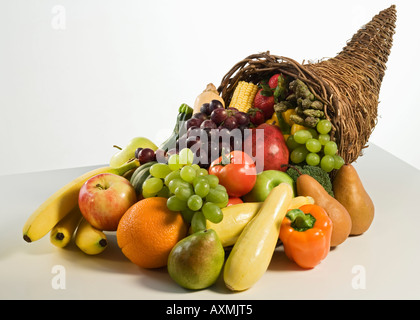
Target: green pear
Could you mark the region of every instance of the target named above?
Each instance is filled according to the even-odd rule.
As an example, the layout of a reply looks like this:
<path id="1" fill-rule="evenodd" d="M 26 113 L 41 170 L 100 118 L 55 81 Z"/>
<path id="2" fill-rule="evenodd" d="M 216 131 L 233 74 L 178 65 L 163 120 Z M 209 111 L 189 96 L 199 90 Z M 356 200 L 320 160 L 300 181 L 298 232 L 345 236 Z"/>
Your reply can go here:
<path id="1" fill-rule="evenodd" d="M 225 252 L 217 233 L 211 229 L 206 229 L 192 234 L 178 242 L 173 248 L 169 254 L 167 268 L 169 274 L 174 281 L 184 288 L 196 290 L 203 289 L 208 287 L 215 283 L 222 269 L 224 262 Z"/>
<path id="2" fill-rule="evenodd" d="M 148 139 L 144 137 L 135 137 L 122 149 L 112 156 L 110 160 L 110 167 L 117 168 L 121 166 L 131 159 L 134 158 L 135 152 L 137 148 L 149 148 L 155 151 L 159 148 L 152 142 Z"/>

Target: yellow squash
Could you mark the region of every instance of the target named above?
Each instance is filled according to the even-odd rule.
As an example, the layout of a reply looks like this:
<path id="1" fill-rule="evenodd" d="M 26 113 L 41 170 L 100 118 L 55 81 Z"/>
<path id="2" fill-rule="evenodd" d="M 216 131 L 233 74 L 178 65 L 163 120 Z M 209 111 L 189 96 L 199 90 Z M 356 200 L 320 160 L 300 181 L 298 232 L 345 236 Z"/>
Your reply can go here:
<path id="1" fill-rule="evenodd" d="M 263 202 L 249 202 L 229 206 L 222 209 L 223 215 L 223 220 L 218 223 L 213 223 L 207 220 L 206 227 L 208 229 L 213 229 L 218 235 L 224 248 L 235 244 L 239 236 L 245 227 L 259 211 L 261 209 Z M 310 197 L 299 196 L 292 199 L 288 209 L 296 209 L 305 204 L 314 204 L 314 200 Z"/>
<path id="2" fill-rule="evenodd" d="M 224 269 L 224 281 L 226 286 L 233 291 L 242 291 L 250 288 L 259 280 L 266 271 L 273 255 L 279 234 L 281 223 L 290 205 L 293 195 L 292 187 L 286 183 L 281 183 L 272 190 L 256 215 L 246 226 L 240 235 L 227 259 Z"/>
<path id="3" fill-rule="evenodd" d="M 220 97 L 219 93 L 214 85 L 215 84 L 209 83 L 204 91 L 198 95 L 194 103 L 193 112 L 193 114 L 201 112 L 200 111 L 200 109 L 203 104 L 211 102 L 213 100 L 219 100 L 225 108 L 225 105 L 224 100 Z"/>

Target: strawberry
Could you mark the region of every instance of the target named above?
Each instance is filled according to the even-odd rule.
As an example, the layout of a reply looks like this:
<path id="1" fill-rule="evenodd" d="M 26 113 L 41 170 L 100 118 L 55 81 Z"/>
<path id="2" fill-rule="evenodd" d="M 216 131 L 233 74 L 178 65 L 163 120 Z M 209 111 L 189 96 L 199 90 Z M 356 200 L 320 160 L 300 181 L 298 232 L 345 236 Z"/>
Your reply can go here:
<path id="1" fill-rule="evenodd" d="M 280 75 L 281 74 L 276 74 L 274 75 L 269 79 L 268 84 L 271 89 L 275 89 L 278 85 L 278 79 Z"/>
<path id="2" fill-rule="evenodd" d="M 281 74 L 275 74 L 269 79 L 268 83 L 269 87 L 273 90 L 273 94 L 275 99 L 276 104 L 279 101 L 283 100 L 286 98 L 288 91 L 288 87 L 285 79 L 283 75 Z"/>
<path id="3" fill-rule="evenodd" d="M 265 88 L 261 88 L 263 89 L 259 89 L 254 99 L 254 108 L 260 109 L 264 114 L 265 121 L 271 118 L 274 112 L 275 97 L 274 96 L 272 91 Z"/>
<path id="4" fill-rule="evenodd" d="M 251 124 L 255 126 L 255 127 L 263 123 L 264 123 L 265 119 L 264 118 L 264 114 L 261 109 L 256 108 L 253 108 L 249 109 L 247 113 L 248 113 Z"/>

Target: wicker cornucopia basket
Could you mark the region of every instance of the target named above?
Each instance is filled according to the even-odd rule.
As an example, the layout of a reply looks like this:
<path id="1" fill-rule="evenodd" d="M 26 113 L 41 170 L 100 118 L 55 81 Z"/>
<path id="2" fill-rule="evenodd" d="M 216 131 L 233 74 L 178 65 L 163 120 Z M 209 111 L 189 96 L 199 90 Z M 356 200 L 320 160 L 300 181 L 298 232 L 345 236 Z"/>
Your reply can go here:
<path id="1" fill-rule="evenodd" d="M 333 58 L 316 63 L 301 64 L 287 57 L 273 55 L 268 52 L 251 55 L 234 65 L 230 71 L 224 76 L 218 89 L 227 106 L 231 99 L 235 88 L 239 81 L 246 81 L 256 84 L 276 73 L 302 80 L 309 88 L 316 98 L 324 103 L 324 112 L 333 125 L 331 136 L 337 143 L 339 155 L 348 163 L 354 162 L 361 154 L 377 122 L 377 114 L 379 93 L 392 43 L 396 20 L 396 9 L 393 5 L 378 14 L 357 32 L 338 55 Z"/>

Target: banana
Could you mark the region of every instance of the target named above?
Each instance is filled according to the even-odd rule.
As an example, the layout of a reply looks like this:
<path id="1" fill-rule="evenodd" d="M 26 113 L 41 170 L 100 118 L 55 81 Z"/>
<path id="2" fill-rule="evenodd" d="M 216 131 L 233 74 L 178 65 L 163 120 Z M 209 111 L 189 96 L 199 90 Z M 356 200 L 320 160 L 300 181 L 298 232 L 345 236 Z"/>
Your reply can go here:
<path id="1" fill-rule="evenodd" d="M 139 161 L 134 160 L 118 168 L 102 167 L 88 172 L 80 176 L 61 188 L 52 195 L 33 212 L 24 225 L 22 232 L 23 232 L 23 239 L 28 242 L 32 242 L 40 239 L 44 236 L 61 220 L 78 204 L 78 197 L 80 189 L 87 180 L 96 175 L 103 173 L 113 173 L 118 175 L 122 175 L 127 171 L 139 166 Z"/>
<path id="2" fill-rule="evenodd" d="M 63 248 L 67 246 L 71 239 L 76 229 L 80 222 L 82 215 L 78 206 L 75 206 L 72 211 L 68 214 L 54 226 L 50 233 L 50 240 L 52 244 L 58 247 Z"/>
<path id="3" fill-rule="evenodd" d="M 226 287 L 233 291 L 242 291 L 247 289 L 254 285 L 262 276 L 266 272 L 274 252 L 279 235 L 281 223 L 287 211 L 293 196 L 293 191 L 291 186 L 286 183 L 282 183 L 271 190 L 268 196 L 255 216 L 245 227 L 235 244 L 225 264 L 223 277 Z"/>
<path id="4" fill-rule="evenodd" d="M 75 242 L 78 248 L 85 253 L 89 255 L 95 255 L 100 253 L 104 251 L 108 244 L 106 236 L 102 231 L 97 229 L 88 223 L 83 217 L 76 231 L 75 238 Z"/>
<path id="5" fill-rule="evenodd" d="M 223 220 L 216 224 L 207 220 L 206 225 L 206 229 L 213 229 L 218 235 L 224 248 L 234 245 L 242 231 L 262 207 L 263 202 L 249 202 L 229 206 L 222 209 L 223 215 Z M 293 198 L 287 210 L 296 209 L 305 204 L 314 204 L 314 199 L 310 197 L 299 196 Z"/>

